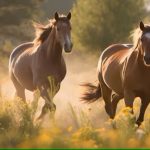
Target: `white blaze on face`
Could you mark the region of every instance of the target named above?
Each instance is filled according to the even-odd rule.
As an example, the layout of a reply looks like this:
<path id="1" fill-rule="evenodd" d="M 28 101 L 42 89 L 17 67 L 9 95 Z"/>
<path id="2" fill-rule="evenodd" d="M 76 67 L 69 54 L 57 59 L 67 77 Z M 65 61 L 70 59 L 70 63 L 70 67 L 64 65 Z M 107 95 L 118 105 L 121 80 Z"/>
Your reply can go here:
<path id="1" fill-rule="evenodd" d="M 144 36 L 150 40 L 150 33 L 145 33 Z"/>

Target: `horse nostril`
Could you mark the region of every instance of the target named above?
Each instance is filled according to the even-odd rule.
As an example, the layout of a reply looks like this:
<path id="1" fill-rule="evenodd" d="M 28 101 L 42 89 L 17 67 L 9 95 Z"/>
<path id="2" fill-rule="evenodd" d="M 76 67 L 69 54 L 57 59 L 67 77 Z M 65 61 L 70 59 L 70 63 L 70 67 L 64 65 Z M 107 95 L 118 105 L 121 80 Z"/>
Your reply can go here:
<path id="1" fill-rule="evenodd" d="M 145 61 L 146 60 L 149 60 L 150 58 L 150 57 L 144 56 Z"/>
<path id="2" fill-rule="evenodd" d="M 150 64 L 150 57 L 146 56 L 144 56 L 144 59 L 147 64 Z"/>
<path id="3" fill-rule="evenodd" d="M 70 48 L 68 49 L 72 49 L 73 45 L 71 42 L 70 46 L 66 44 L 68 43 L 65 43 L 64 45 L 64 47 L 65 49 Z"/>
<path id="4" fill-rule="evenodd" d="M 71 43 L 71 49 L 73 47 L 73 43 Z"/>
<path id="5" fill-rule="evenodd" d="M 65 49 L 67 46 L 66 42 L 64 45 Z"/>

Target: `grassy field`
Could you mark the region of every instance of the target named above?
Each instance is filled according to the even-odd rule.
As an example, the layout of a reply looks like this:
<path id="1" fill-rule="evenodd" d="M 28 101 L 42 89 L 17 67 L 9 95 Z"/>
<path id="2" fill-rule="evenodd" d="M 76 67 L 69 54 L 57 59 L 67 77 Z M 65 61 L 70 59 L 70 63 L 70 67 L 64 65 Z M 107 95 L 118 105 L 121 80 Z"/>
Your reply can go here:
<path id="1" fill-rule="evenodd" d="M 150 109 L 147 110 L 145 120 L 142 125 L 138 128 L 135 124 L 135 116 L 130 113 L 131 110 L 128 108 L 124 108 L 124 101 L 120 102 L 119 105 L 116 118 L 114 120 L 110 120 L 106 114 L 103 101 L 98 101 L 93 104 L 87 105 L 80 102 L 79 98 L 84 90 L 78 86 L 83 81 L 94 81 L 96 74 L 96 63 L 91 64 L 95 58 L 88 57 L 87 58 L 84 64 L 81 60 L 86 56 L 79 58 L 78 55 L 72 57 L 67 55 L 66 59 L 68 66 L 68 74 L 63 82 L 60 90 L 56 96 L 54 101 L 57 107 L 55 117 L 52 117 L 49 111 L 43 120 L 36 121 L 36 117 L 40 111 L 42 105 L 38 100 L 39 95 L 35 93 L 34 97 L 29 96 L 31 93 L 27 94 L 27 104 L 24 104 L 21 100 L 17 98 L 13 98 L 14 88 L 10 80 L 6 75 L 1 78 L 1 86 L 0 107 L 1 105 L 0 114 L 0 147 L 31 148 L 41 148 L 39 147 L 48 148 L 48 147 L 55 148 L 60 148 L 58 147 L 67 148 L 86 148 L 125 147 L 134 147 L 138 148 L 143 147 L 150 147 L 150 117 L 149 115 Z M 139 99 L 137 99 L 134 104 L 134 110 L 136 115 L 138 115 L 139 109 Z M 77 66 L 83 66 L 83 68 L 79 67 Z"/>
<path id="2" fill-rule="evenodd" d="M 131 112 L 131 108 L 124 108 L 124 102 L 119 102 L 119 106 L 117 110 L 117 115 L 114 120 L 111 120 L 106 113 L 104 107 L 104 101 L 101 99 L 89 105 L 81 102 L 80 98 L 84 91 L 83 87 L 79 86 L 83 83 L 90 82 L 96 85 L 98 80 L 97 75 L 97 65 L 100 54 L 108 45 L 124 41 L 129 43 L 131 30 L 138 26 L 141 20 L 146 23 L 149 19 L 147 8 L 149 4 L 145 3 L 141 0 L 131 1 L 126 1 L 124 4 L 121 0 L 115 1 L 108 1 L 88 0 L 84 1 L 80 0 L 66 0 L 62 1 L 58 0 L 20 1 L 0 0 L 0 7 L 1 8 L 0 15 L 1 20 L 0 37 L 0 148 L 133 148 L 150 147 L 150 106 L 146 112 L 146 116 L 144 121 L 140 127 L 135 124 L 139 111 L 139 98 L 134 104 L 135 117 Z M 44 24 L 48 24 L 48 19 L 53 18 L 56 11 L 59 13 L 67 14 L 70 10 L 72 14 L 71 24 L 72 28 L 72 41 L 74 46 L 72 52 L 69 54 L 63 54 L 67 69 L 67 73 L 61 84 L 61 87 L 59 91 L 53 99 L 56 106 L 56 111 L 55 116 L 48 111 L 45 117 L 41 120 L 36 119 L 41 111 L 44 101 L 39 96 L 38 91 L 33 97 L 31 92 L 27 91 L 26 92 L 27 103 L 25 103 L 17 97 L 14 97 L 15 89 L 8 75 L 8 65 L 10 54 L 15 47 L 20 44 L 29 41 L 33 41 L 35 37 L 32 25 L 34 21 Z M 54 91 L 48 91 L 52 95 Z"/>
<path id="3" fill-rule="evenodd" d="M 132 111 L 128 108 L 125 108 L 120 111 L 114 120 L 109 120 L 105 122 L 103 127 L 96 128 L 93 126 L 95 122 L 91 122 L 88 117 L 86 112 L 82 111 L 78 114 L 77 113 L 72 106 L 73 105 L 68 105 L 70 110 L 70 115 L 73 119 L 73 123 L 63 128 L 59 126 L 60 122 L 57 121 L 49 113 L 47 117 L 50 127 L 43 127 L 44 120 L 37 122 L 34 118 L 36 110 L 37 102 L 37 98 L 36 96 L 30 105 L 24 104 L 21 100 L 16 98 L 12 100 L 4 99 L 6 98 L 1 97 L 0 102 L 1 107 L 0 112 L 0 147 L 13 147 L 32 148 L 45 147 L 59 148 L 57 147 L 70 148 L 72 147 L 77 148 L 91 148 L 114 147 L 150 147 L 150 120 L 149 116 L 139 128 L 135 124 L 135 116 L 130 113 Z M 63 124 L 66 122 L 61 122 Z"/>

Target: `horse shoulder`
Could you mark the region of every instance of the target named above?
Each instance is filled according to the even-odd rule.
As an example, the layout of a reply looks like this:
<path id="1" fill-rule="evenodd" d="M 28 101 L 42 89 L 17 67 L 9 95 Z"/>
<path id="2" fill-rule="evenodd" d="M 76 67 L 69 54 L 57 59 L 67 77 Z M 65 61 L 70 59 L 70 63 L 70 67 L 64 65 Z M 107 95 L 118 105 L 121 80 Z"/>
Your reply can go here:
<path id="1" fill-rule="evenodd" d="M 138 85 L 136 84 L 138 81 L 139 71 L 138 67 L 137 56 L 137 52 L 135 51 L 133 51 L 127 58 L 124 63 L 122 74 L 123 78 L 124 87 L 128 87 L 126 88 L 132 87 Z"/>
<path id="2" fill-rule="evenodd" d="M 45 82 L 47 82 L 48 77 L 52 76 L 53 77 L 54 77 L 56 81 L 61 82 L 64 78 L 66 74 L 66 66 L 63 56 L 60 64 L 54 64 L 50 62 L 46 61 L 46 59 L 44 53 L 40 53 L 42 52 L 40 50 L 38 55 L 37 53 L 33 58 L 32 65 L 33 70 L 32 68 L 33 74 L 33 82 L 34 86 L 37 86 L 37 84 Z"/>

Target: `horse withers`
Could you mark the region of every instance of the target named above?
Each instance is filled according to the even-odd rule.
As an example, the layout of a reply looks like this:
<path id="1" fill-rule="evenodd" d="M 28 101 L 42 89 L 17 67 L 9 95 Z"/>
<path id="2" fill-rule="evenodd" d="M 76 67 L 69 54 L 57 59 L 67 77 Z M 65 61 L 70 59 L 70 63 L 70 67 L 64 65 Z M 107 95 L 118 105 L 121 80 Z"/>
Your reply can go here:
<path id="1" fill-rule="evenodd" d="M 84 84 L 90 89 L 83 95 L 82 99 L 88 102 L 92 102 L 96 100 L 102 96 L 105 102 L 105 109 L 108 114 L 111 118 L 114 118 L 116 112 L 117 104 L 120 99 L 124 98 L 125 103 L 126 107 L 131 107 L 133 111 L 133 104 L 135 97 L 141 97 L 141 103 L 140 112 L 139 116 L 137 120 L 137 124 L 140 125 L 144 118 L 145 111 L 150 101 L 150 25 L 145 25 L 141 21 L 139 28 L 135 31 L 134 36 L 134 42 L 133 46 L 129 45 L 118 44 L 112 45 L 105 49 L 101 55 L 98 64 L 98 76 L 99 82 L 97 87 L 91 84 Z"/>
<path id="2" fill-rule="evenodd" d="M 25 89 L 32 91 L 35 91 L 37 88 L 40 92 L 40 96 L 45 100 L 45 104 L 42 109 L 42 111 L 39 117 L 40 118 L 45 114 L 47 109 L 50 109 L 50 111 L 55 111 L 56 107 L 52 100 L 56 93 L 59 91 L 60 85 L 66 74 L 66 65 L 64 59 L 62 55 L 63 48 L 66 53 L 71 52 L 73 45 L 71 41 L 71 26 L 70 22 L 71 16 L 71 12 L 67 16 L 61 15 L 60 17 L 56 11 L 54 19 L 49 20 L 49 24 L 45 26 L 41 24 L 35 24 L 36 33 L 36 37 L 33 42 L 24 43 L 15 48 L 12 52 L 10 56 L 9 63 L 9 70 L 10 76 L 16 90 L 16 95 L 25 101 Z"/>

